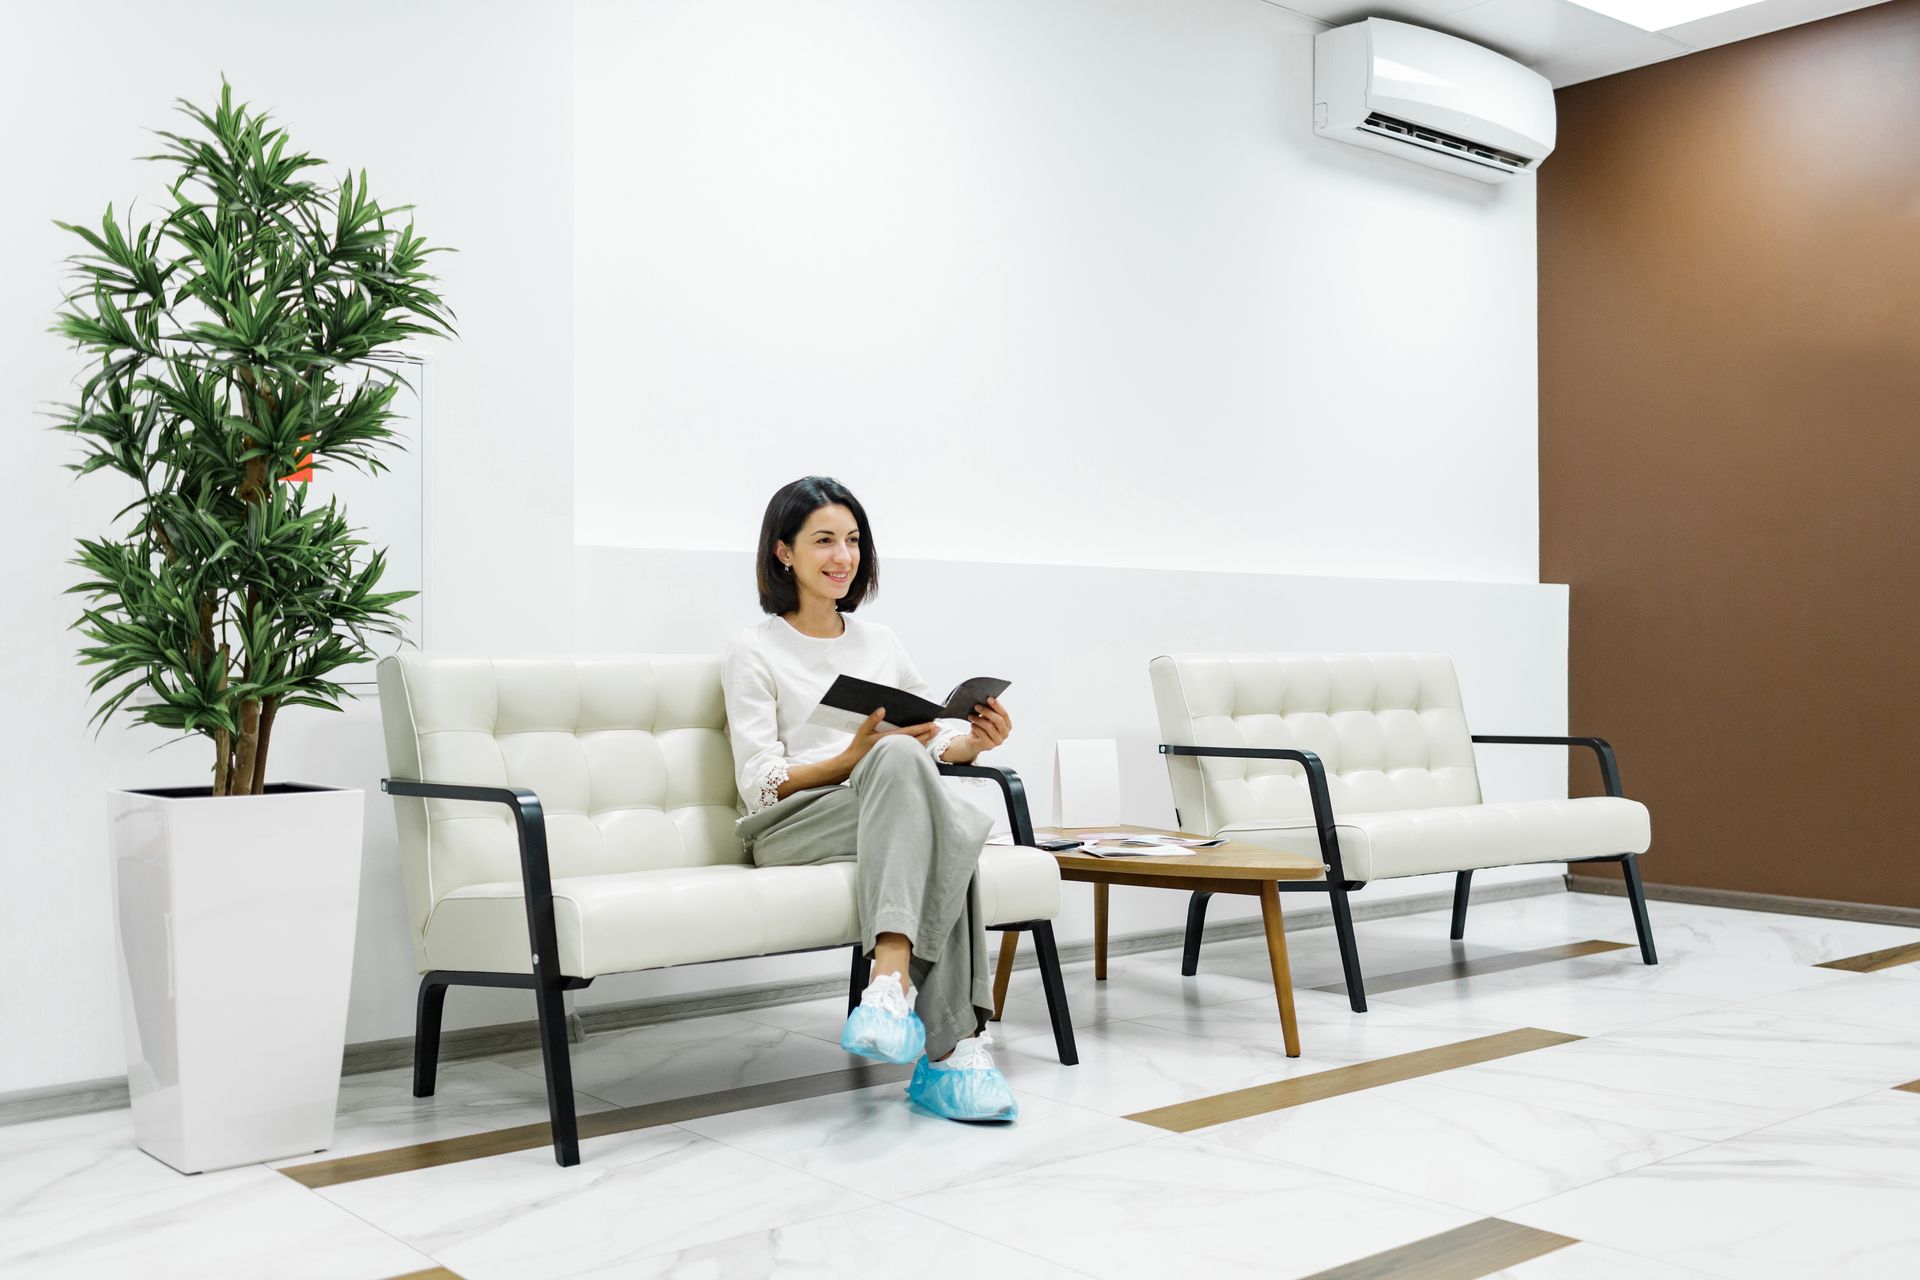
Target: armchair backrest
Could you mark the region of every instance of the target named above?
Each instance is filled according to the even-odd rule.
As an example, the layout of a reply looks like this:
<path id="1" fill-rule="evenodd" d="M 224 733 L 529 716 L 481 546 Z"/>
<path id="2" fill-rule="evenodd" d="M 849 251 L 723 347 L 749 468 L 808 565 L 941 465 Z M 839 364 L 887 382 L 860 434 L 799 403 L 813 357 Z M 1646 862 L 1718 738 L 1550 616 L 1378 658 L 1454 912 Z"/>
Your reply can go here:
<path id="1" fill-rule="evenodd" d="M 1237 747 L 1278 747 L 1313 752 L 1325 766 L 1334 814 L 1479 804 L 1482 796 L 1453 663 L 1445 655 L 1389 655 L 1174 655 L 1155 658 L 1149 665 L 1163 743 Z M 1211 834 L 1224 826 L 1304 818 L 1313 815 L 1303 767 L 1291 761 L 1165 755 L 1182 826 Z"/>
<path id="2" fill-rule="evenodd" d="M 733 827 L 739 813 L 717 656 L 652 656 L 498 659 L 407 652 L 382 660 L 377 671 L 390 776 L 415 780 L 533 789 L 543 803 L 552 878 L 746 861 Z M 394 797 L 401 856 L 417 953 L 431 909 L 447 892 L 470 885 L 522 878 L 512 817 L 501 805 Z"/>

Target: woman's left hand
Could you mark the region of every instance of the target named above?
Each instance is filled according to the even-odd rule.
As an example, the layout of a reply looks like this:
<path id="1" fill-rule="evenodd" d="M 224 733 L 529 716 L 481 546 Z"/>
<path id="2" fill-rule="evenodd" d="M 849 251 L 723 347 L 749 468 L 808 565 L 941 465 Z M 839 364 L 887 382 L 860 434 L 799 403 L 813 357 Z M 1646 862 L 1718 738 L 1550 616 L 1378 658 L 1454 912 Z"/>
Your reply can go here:
<path id="1" fill-rule="evenodd" d="M 943 755 L 949 763 L 969 763 L 983 753 L 1000 745 L 1010 736 L 1012 729 L 1011 717 L 996 698 L 989 698 L 985 705 L 975 704 L 975 714 L 968 717 L 972 730 L 966 737 L 956 740 Z"/>

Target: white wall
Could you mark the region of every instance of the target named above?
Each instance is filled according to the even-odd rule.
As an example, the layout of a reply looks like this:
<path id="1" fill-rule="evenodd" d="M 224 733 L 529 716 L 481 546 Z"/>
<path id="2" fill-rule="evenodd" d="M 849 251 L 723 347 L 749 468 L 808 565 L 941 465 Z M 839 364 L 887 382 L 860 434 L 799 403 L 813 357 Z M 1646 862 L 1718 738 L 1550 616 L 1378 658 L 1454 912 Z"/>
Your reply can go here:
<path id="1" fill-rule="evenodd" d="M 82 362 L 46 332 L 69 243 L 48 221 L 96 218 L 107 201 L 158 194 L 145 129 L 167 127 L 173 97 L 208 98 L 223 68 L 243 96 L 272 106 L 299 144 L 340 164 L 365 165 L 381 198 L 415 201 L 422 232 L 461 251 L 440 264 L 463 336 L 434 350 L 427 475 L 427 637 L 438 648 L 500 652 L 710 648 L 754 612 L 743 557 L 767 490 L 801 471 L 835 470 L 864 491 L 891 556 L 877 615 L 899 628 L 935 681 L 991 667 L 1017 680 L 1020 729 L 1005 758 L 1028 775 L 1041 815 L 1053 736 L 1119 736 L 1138 819 L 1166 820 L 1142 666 L 1160 648 L 1416 648 L 1455 651 L 1478 728 L 1553 731 L 1564 722 L 1565 591 L 1535 584 L 1531 185 L 1499 192 L 1307 137 L 1303 95 L 1312 24 L 1256 0 L 978 5 L 977 26 L 946 26 L 976 5 L 810 6 L 806 29 L 761 6 L 632 4 L 647 40 L 616 49 L 684 93 L 655 103 L 722 177 L 742 135 L 738 99 L 792 51 L 817 66 L 829 44 L 910 69 L 896 82 L 924 116 L 947 103 L 949 144 L 989 127 L 973 150 L 1008 252 L 997 284 L 933 273 L 898 291 L 902 304 L 946 291 L 972 319 L 957 337 L 943 308 L 914 304 L 914 338 L 877 351 L 848 321 L 887 299 L 880 274 L 810 276 L 782 250 L 736 238 L 738 271 L 713 237 L 684 244 L 705 267 L 658 255 L 637 278 L 609 269 L 590 169 L 628 181 L 618 150 L 576 149 L 573 11 L 564 5 L 351 0 L 325 9 L 197 0 L 162 7 L 97 1 L 21 8 L 0 46 L 0 102 L 21 122 L 0 221 L 0 398 L 15 427 L 0 438 L 0 571 L 13 616 L 0 633 L 9 727 L 0 756 L 17 808 L 0 834 L 0 1093 L 121 1073 L 101 790 L 200 779 L 205 752 L 114 724 L 93 739 L 64 596 L 72 538 L 106 528 L 112 486 L 63 479 L 69 444 L 31 424 L 34 407 L 66 396 Z M 340 715 L 287 714 L 276 729 L 275 774 L 370 789 L 350 1039 L 406 1035 L 414 983 L 374 706 Z M 859 150 L 895 99 L 876 97 L 833 138 L 798 132 L 758 153 L 819 174 L 811 205 L 792 184 L 759 197 L 805 209 L 841 267 L 859 243 L 830 234 L 842 184 L 859 186 Z M 1225 515 L 1122 502 L 1164 424 L 1225 484 L 1257 471 L 1258 487 Z M 1319 307 L 1357 339 L 1366 314 L 1443 344 L 1471 369 L 1440 374 L 1423 351 L 1339 385 L 1318 376 L 1346 347 L 1304 323 Z M 838 969 L 838 956 L 673 971 L 595 985 L 598 1000 Z M 718 217 L 713 190 L 694 181 L 648 185 L 632 236 L 697 235 L 701 219 L 660 224 L 681 201 Z M 1488 758 L 1490 793 L 1562 794 L 1553 760 Z M 696 538 L 620 521 L 688 493 L 714 518 Z M 525 1017 L 513 993 L 461 992 L 447 1012 L 454 1026 Z M 582 449 L 602 449 L 575 475 L 575 314 L 582 365 L 625 374 L 621 400 L 583 374 Z M 1116 929 L 1176 923 L 1172 895 L 1119 896 Z M 1458 263 L 1411 272 L 1402 242 L 1425 238 Z M 725 430 L 730 451 L 719 459 L 675 453 L 690 435 Z M 1026 436 L 973 447 L 963 436 L 1009 416 Z M 1161 611 L 1145 625 L 1082 621 L 1085 608 Z M 837 430 L 849 420 L 903 424 L 880 445 Z M 1028 115 L 1052 147 L 1013 148 L 1012 121 Z M 1010 449 L 989 492 L 976 466 L 980 447 Z M 1063 938 L 1086 936 L 1085 902 L 1070 889 Z M 897 253 L 913 239 L 879 217 L 867 229 Z M 723 23 L 745 53 L 708 62 Z M 615 291 L 627 300 L 621 314 L 575 298 Z M 1191 494 L 1202 476 L 1155 462 Z M 1257 215 L 1215 209 L 1228 196 L 1255 202 Z M 576 546 L 578 531 L 640 547 Z M 950 502 L 936 530 L 915 512 Z M 1347 224 L 1388 245 L 1341 239 Z M 604 453 L 609 422 L 626 449 Z"/>
<path id="2" fill-rule="evenodd" d="M 1313 21 L 1256 0 L 652 0 L 586 0 L 576 27 L 577 531 L 586 544 L 722 550 L 748 545 L 769 492 L 797 474 L 830 471 L 864 494 L 890 552 L 919 558 L 1529 582 L 1537 580 L 1534 179 L 1494 187 L 1315 137 L 1311 130 Z"/>

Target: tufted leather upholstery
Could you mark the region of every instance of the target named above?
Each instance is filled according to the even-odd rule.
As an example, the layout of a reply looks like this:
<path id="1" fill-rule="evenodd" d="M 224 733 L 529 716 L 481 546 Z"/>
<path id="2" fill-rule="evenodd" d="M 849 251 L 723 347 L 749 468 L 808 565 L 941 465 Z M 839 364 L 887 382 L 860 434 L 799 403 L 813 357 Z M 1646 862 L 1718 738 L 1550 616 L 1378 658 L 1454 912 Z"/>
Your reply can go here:
<path id="1" fill-rule="evenodd" d="M 545 813 L 562 973 L 577 977 L 850 943 L 857 939 L 852 864 L 756 869 L 733 832 L 738 810 L 717 657 L 655 656 L 506 660 L 407 653 L 382 660 L 378 675 L 389 766 L 394 777 L 535 790 Z M 415 954 L 418 968 L 524 972 L 530 968 L 519 858 L 511 817 L 499 805 L 394 797 Z M 1051 919 L 1059 910 L 1059 873 L 1052 857 L 1039 850 L 996 846 L 983 850 L 979 875 L 989 925 Z"/>
<path id="2" fill-rule="evenodd" d="M 1314 752 L 1325 766 L 1344 870 L 1354 881 L 1644 851 L 1651 844 L 1648 812 L 1636 801 L 1607 797 L 1484 805 L 1452 660 L 1440 655 L 1183 655 L 1156 657 L 1149 667 L 1164 742 L 1183 745 L 1289 748 Z M 1283 760 L 1166 756 L 1177 807 L 1185 827 L 1295 851 L 1319 852 L 1303 766 Z"/>

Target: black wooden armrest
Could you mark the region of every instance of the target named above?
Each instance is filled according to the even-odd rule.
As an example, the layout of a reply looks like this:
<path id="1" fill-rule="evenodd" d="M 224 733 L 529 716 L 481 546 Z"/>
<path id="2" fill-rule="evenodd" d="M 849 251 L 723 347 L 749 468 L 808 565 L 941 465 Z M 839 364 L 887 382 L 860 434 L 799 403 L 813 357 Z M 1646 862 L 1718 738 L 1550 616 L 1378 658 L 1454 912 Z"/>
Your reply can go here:
<path id="1" fill-rule="evenodd" d="M 1301 765 L 1306 774 L 1319 843 L 1330 881 L 1346 882 L 1340 855 L 1324 764 L 1314 752 L 1283 748 L 1251 748 L 1179 745 L 1162 743 L 1158 750 L 1165 755 L 1287 760 Z"/>
<path id="2" fill-rule="evenodd" d="M 1471 741 L 1476 744 L 1549 745 L 1586 747 L 1594 752 L 1598 761 L 1607 795 L 1613 797 L 1623 797 L 1617 763 L 1613 749 L 1605 739 L 1588 736 L 1486 735 L 1473 735 Z"/>
<path id="3" fill-rule="evenodd" d="M 1013 840 L 1016 845 L 1033 846 L 1035 836 L 1022 781 L 1014 769 L 998 766 L 936 762 L 941 776 L 991 779 L 998 785 L 1005 800 Z"/>
<path id="4" fill-rule="evenodd" d="M 388 778 L 381 780 L 382 790 L 394 796 L 504 804 L 514 818 L 521 863 L 533 968 L 537 979 L 559 979 L 560 972 L 544 811 L 536 793 L 530 789 L 467 785 Z"/>

